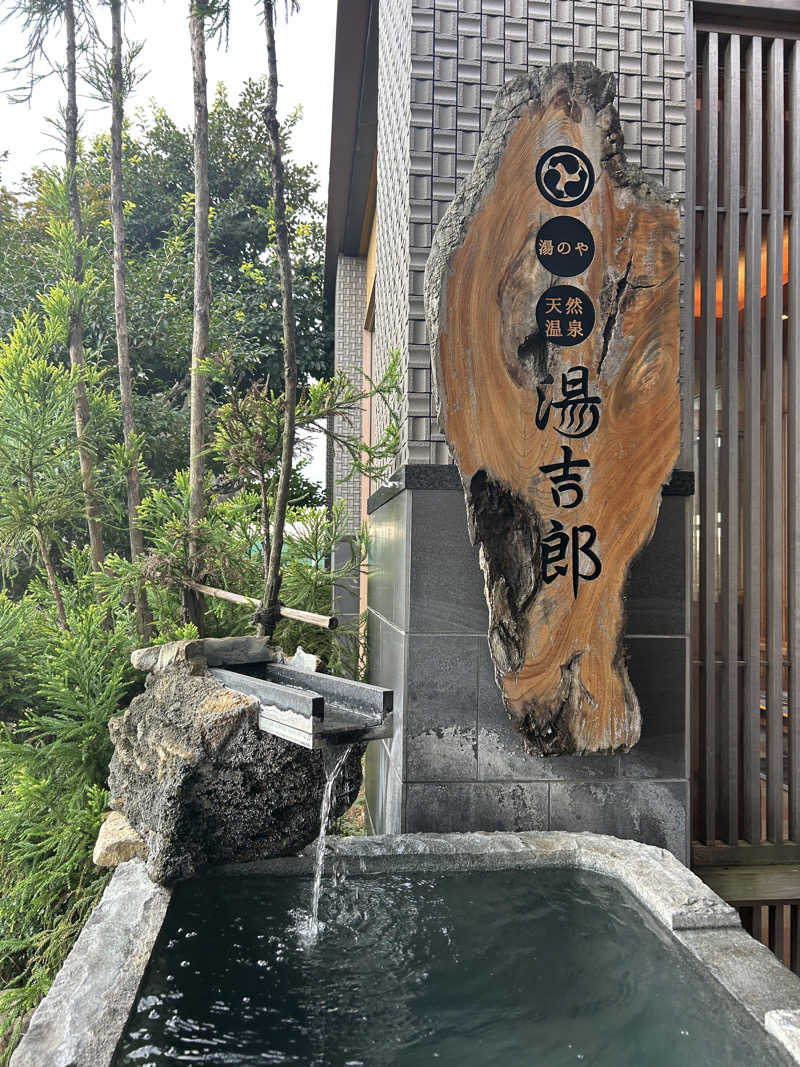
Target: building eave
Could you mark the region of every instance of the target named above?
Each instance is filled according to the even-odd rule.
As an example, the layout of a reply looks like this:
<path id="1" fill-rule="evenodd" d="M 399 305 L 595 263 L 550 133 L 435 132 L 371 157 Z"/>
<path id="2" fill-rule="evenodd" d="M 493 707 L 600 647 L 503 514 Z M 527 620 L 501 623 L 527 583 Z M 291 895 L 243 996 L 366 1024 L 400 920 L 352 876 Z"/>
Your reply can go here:
<path id="1" fill-rule="evenodd" d="M 339 0 L 337 15 L 326 241 L 324 287 L 326 304 L 330 306 L 334 298 L 337 259 L 340 254 L 359 255 L 365 214 L 370 198 L 370 186 L 377 143 L 377 0 Z"/>

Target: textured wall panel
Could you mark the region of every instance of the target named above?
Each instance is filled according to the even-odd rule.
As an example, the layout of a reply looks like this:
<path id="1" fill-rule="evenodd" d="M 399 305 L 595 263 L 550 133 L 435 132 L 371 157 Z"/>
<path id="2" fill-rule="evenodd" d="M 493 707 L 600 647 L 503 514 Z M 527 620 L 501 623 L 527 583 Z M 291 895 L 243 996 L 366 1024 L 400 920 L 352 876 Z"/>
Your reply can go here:
<path id="1" fill-rule="evenodd" d="M 363 328 L 365 309 L 366 259 L 339 255 L 338 259 L 335 298 L 335 322 L 334 351 L 335 369 L 345 373 L 356 389 L 363 389 Z M 361 476 L 347 478 L 351 465 L 347 454 L 336 444 L 333 449 L 333 500 L 344 499 L 347 505 L 348 522 L 347 532 L 357 532 L 360 527 L 361 503 Z M 360 414 L 357 419 L 335 418 L 335 433 L 361 437 Z"/>
<path id="2" fill-rule="evenodd" d="M 410 223 L 430 224 L 431 171 L 430 160 L 433 119 L 432 112 L 418 113 L 418 123 L 412 128 L 412 102 L 422 108 L 431 103 L 431 97 L 417 100 L 412 93 L 412 34 L 423 44 L 427 35 L 432 39 L 433 10 L 422 10 L 412 26 L 411 0 L 383 0 L 380 5 L 379 48 L 377 203 L 378 229 L 373 375 L 378 379 L 385 369 L 391 351 L 399 348 L 405 383 L 409 377 L 409 356 L 411 240 Z M 433 81 L 433 60 L 422 53 L 415 58 L 415 82 L 419 91 L 431 88 Z M 375 404 L 373 410 L 373 432 L 377 438 L 386 426 L 385 405 Z M 404 443 L 407 435 L 407 411 L 404 403 L 400 414 Z M 423 131 L 412 149 L 412 132 L 417 129 Z"/>
<path id="3" fill-rule="evenodd" d="M 593 3 L 570 0 L 381 0 L 379 73 L 378 194 L 379 231 L 376 318 L 377 357 L 380 364 L 391 346 L 402 349 L 406 393 L 399 463 L 446 463 L 450 456 L 436 424 L 430 389 L 428 341 L 422 306 L 422 278 L 432 232 L 471 166 L 498 87 L 519 72 L 576 59 L 590 61 L 617 75 L 619 108 L 628 157 L 677 193 L 685 191 L 685 0 L 617 0 Z"/>

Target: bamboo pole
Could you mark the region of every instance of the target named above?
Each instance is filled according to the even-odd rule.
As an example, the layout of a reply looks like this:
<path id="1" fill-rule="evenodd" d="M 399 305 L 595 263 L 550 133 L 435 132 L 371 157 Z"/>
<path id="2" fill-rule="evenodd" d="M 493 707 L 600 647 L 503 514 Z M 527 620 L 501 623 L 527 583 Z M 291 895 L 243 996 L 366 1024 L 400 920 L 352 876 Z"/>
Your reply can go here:
<path id="1" fill-rule="evenodd" d="M 186 579 L 183 584 L 198 593 L 235 604 L 255 608 L 259 608 L 261 601 L 257 598 L 249 597 Z M 339 622 L 338 617 L 314 613 L 279 605 L 278 612 L 281 617 L 326 629 L 333 630 L 338 628 Z"/>

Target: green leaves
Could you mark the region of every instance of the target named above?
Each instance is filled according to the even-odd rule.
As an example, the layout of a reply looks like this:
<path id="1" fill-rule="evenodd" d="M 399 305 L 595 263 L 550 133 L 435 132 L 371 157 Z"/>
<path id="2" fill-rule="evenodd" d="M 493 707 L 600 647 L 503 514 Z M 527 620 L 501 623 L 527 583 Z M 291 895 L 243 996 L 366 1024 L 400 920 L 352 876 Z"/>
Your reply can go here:
<path id="1" fill-rule="evenodd" d="M 14 602 L 4 594 L 0 594 L 0 717 L 2 721 L 16 720 L 33 701 L 37 690 L 37 682 L 29 665 L 36 661 L 40 651 L 39 620 L 36 604 L 30 599 Z"/>
<path id="2" fill-rule="evenodd" d="M 32 548 L 37 533 L 52 540 L 58 522 L 77 518 L 82 508 L 78 467 L 74 449 L 73 396 L 73 374 L 63 367 L 50 362 L 49 355 L 57 331 L 49 319 L 42 324 L 31 310 L 25 312 L 5 341 L 0 341 L 0 563 L 7 572 L 18 550 Z"/>
<path id="3" fill-rule="evenodd" d="M 14 732 L 0 726 L 0 985 L 0 1034 L 16 1032 L 24 1016 L 45 992 L 109 878 L 92 865 L 91 853 L 107 804 L 106 779 L 111 749 L 107 721 L 131 695 L 132 673 L 128 660 L 132 643 L 124 615 L 108 630 L 105 610 L 82 595 L 80 583 L 67 596 L 70 631 L 59 629 L 31 596 L 14 605 L 0 596 L 0 677 L 3 691 L 27 682 L 21 693 L 31 704 Z M 10 626 L 20 645 L 3 641 Z"/>
<path id="4" fill-rule="evenodd" d="M 335 501 L 330 515 L 326 509 L 310 507 L 289 509 L 282 562 L 281 600 L 288 606 L 325 614 L 330 613 L 334 590 L 357 592 L 360 576 L 366 565 L 368 541 L 365 525 L 356 535 L 347 533 L 348 515 L 344 501 Z M 325 659 L 331 672 L 350 677 L 360 677 L 366 664 L 365 619 L 330 632 L 284 619 L 275 630 L 275 639 L 289 653 L 299 646 Z M 349 551 L 339 566 L 334 566 L 334 548 L 341 559 L 343 546 Z"/>

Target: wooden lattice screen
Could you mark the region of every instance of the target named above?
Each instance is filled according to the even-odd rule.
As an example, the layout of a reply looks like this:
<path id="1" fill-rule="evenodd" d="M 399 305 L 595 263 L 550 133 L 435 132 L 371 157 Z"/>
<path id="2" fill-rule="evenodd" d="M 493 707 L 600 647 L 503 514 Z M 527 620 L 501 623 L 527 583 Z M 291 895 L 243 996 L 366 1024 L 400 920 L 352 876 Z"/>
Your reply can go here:
<path id="1" fill-rule="evenodd" d="M 695 110 L 690 109 L 689 164 L 697 179 L 687 190 L 686 250 L 695 255 L 694 291 L 687 299 L 685 340 L 694 369 L 694 432 L 697 485 L 693 530 L 694 557 L 692 657 L 694 865 L 729 865 L 728 882 L 720 870 L 715 888 L 727 888 L 751 929 L 797 969 L 800 954 L 800 867 L 794 872 L 786 865 L 800 862 L 800 164 L 800 32 L 702 22 L 698 18 L 694 40 Z"/>

